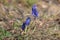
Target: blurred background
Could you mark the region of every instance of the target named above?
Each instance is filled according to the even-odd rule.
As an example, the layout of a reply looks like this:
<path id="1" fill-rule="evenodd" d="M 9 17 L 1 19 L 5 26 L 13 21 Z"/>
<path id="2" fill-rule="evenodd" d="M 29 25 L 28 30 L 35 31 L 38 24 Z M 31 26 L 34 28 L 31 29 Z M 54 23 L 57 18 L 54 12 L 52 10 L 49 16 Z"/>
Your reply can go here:
<path id="1" fill-rule="evenodd" d="M 0 40 L 60 40 L 60 0 L 0 0 Z M 30 16 L 31 20 L 30 25 L 23 31 L 21 28 L 21 26 L 28 16 L 29 18 Z M 37 6 L 38 15 L 39 15 L 37 19 L 34 19 L 33 15 L 32 17 L 32 7 L 35 3 Z"/>

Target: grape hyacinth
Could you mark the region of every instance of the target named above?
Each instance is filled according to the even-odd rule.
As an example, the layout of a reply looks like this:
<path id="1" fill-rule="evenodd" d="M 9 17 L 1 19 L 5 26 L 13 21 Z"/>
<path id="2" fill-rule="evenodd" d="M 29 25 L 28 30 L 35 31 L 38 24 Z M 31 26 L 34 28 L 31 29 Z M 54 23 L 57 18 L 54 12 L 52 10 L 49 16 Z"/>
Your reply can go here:
<path id="1" fill-rule="evenodd" d="M 25 30 L 26 25 L 25 22 L 22 24 L 22 30 Z"/>
<path id="2" fill-rule="evenodd" d="M 32 7 L 32 14 L 34 17 L 38 17 L 38 12 L 36 8 L 38 7 L 34 4 Z"/>
<path id="3" fill-rule="evenodd" d="M 38 12 L 36 8 L 38 7 L 35 5 L 33 5 L 32 8 L 32 14 L 35 18 L 38 17 Z M 29 16 L 24 23 L 22 25 L 22 30 L 25 30 L 26 26 L 28 26 L 29 25 L 31 20 Z"/>
<path id="4" fill-rule="evenodd" d="M 29 25 L 31 20 L 29 16 L 24 23 L 22 25 L 22 30 L 25 30 L 26 26 L 28 26 Z"/>

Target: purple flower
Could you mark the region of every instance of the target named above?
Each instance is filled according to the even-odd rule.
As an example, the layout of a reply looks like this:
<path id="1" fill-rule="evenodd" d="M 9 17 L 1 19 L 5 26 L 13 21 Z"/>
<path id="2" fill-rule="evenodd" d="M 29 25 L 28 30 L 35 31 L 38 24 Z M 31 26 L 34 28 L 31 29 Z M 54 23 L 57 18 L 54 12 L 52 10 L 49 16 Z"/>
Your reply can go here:
<path id="1" fill-rule="evenodd" d="M 36 8 L 38 7 L 35 5 L 33 5 L 32 8 L 32 14 L 34 17 L 38 17 L 38 12 Z"/>
<path id="2" fill-rule="evenodd" d="M 24 23 L 22 25 L 22 30 L 25 30 L 26 26 L 28 26 L 29 25 L 31 20 L 29 16 Z"/>
<path id="3" fill-rule="evenodd" d="M 22 30 L 25 30 L 26 25 L 25 22 L 22 24 Z"/>
<path id="4" fill-rule="evenodd" d="M 30 17 L 28 17 L 25 22 L 26 25 L 29 25 L 31 20 Z"/>

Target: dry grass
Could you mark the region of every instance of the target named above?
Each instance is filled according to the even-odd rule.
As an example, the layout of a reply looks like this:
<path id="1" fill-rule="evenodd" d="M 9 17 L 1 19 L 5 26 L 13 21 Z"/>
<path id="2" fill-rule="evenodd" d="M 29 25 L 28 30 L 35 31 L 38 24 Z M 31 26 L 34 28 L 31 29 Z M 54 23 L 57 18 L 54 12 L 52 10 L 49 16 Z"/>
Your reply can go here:
<path id="1" fill-rule="evenodd" d="M 32 2 L 34 1 L 31 2 L 31 0 L 27 1 L 29 0 L 21 0 L 15 1 L 17 0 L 11 0 L 11 4 L 9 1 L 5 0 L 0 0 L 0 40 L 60 40 L 60 9 L 59 2 L 58 1 L 54 1 L 54 2 L 51 0 L 48 1 L 44 0 L 46 1 L 41 0 L 37 2 L 37 1 Z M 38 18 L 34 20 L 33 16 L 31 14 L 31 7 L 34 3 L 37 4 L 37 9 L 39 12 L 39 17 Z M 25 31 L 22 31 L 21 26 L 22 24 L 28 16 L 31 17 L 31 22 L 29 26 L 27 27 L 26 27 Z"/>

